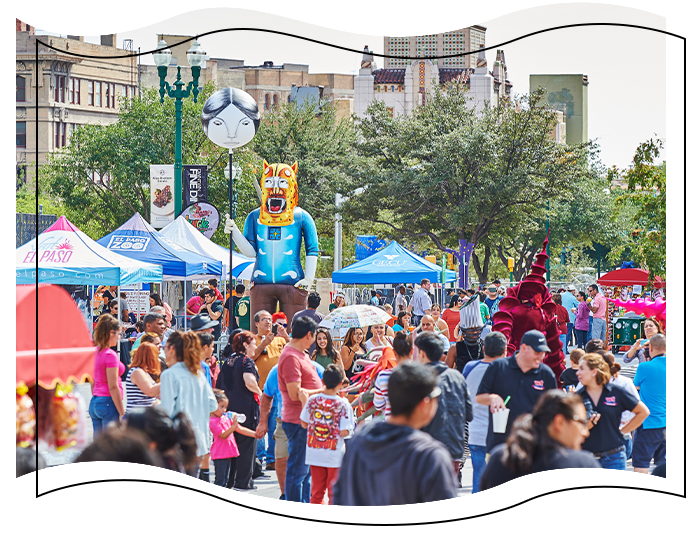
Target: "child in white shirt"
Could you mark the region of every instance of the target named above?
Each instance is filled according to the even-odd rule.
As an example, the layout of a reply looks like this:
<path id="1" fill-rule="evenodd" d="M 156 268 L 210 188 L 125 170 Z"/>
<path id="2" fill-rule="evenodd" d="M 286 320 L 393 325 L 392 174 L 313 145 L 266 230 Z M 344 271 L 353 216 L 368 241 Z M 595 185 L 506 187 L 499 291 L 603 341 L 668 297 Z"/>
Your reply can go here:
<path id="1" fill-rule="evenodd" d="M 332 503 L 332 488 L 341 466 L 345 450 L 344 439 L 349 436 L 354 427 L 352 408 L 347 400 L 337 395 L 343 386 L 344 372 L 341 366 L 334 364 L 329 364 L 323 374 L 324 392 L 310 396 L 303 408 L 300 417 L 302 427 L 307 428 L 306 464 L 310 465 L 311 481 L 311 490 L 310 503 L 322 504 L 326 490 L 328 491 L 329 503 Z"/>

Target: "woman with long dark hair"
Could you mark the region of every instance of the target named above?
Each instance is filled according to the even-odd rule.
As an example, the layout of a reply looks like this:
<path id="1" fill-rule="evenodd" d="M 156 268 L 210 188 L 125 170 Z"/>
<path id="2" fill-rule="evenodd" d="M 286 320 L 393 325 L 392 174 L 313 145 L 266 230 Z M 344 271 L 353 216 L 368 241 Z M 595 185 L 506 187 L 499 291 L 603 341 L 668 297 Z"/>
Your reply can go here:
<path id="1" fill-rule="evenodd" d="M 165 347 L 165 353 L 168 369 L 162 373 L 160 385 L 161 401 L 161 408 L 172 418 L 180 412 L 184 412 L 193 428 L 197 444 L 196 452 L 198 459 L 194 466 L 199 466 L 202 456 L 209 452 L 210 444 L 210 435 L 208 426 L 210 414 L 217 409 L 217 403 L 211 388 L 201 368 L 201 344 L 197 333 L 191 331 L 184 333 L 180 331 L 175 331 L 168 337 Z"/>
<path id="2" fill-rule="evenodd" d="M 325 368 L 330 364 L 334 363 L 340 365 L 342 368 L 342 361 L 339 354 L 333 345 L 331 335 L 328 329 L 322 328 L 318 328 L 316 332 L 315 341 L 316 349 L 311 357 L 311 359 L 315 361 Z"/>
<path id="3" fill-rule="evenodd" d="M 245 415 L 245 421 L 240 424 L 254 432 L 260 420 L 260 401 L 262 393 L 259 387 L 259 375 L 253 359 L 257 346 L 255 337 L 250 331 L 244 330 L 234 336 L 230 344 L 232 353 L 225 361 L 222 366 L 216 384 L 217 389 L 223 390 L 228 401 L 228 410 L 236 413 Z M 257 442 L 254 437 L 239 435 L 236 439 L 240 456 L 232 459 L 227 486 L 240 490 L 249 490 L 255 488 L 252 481 Z"/>
<path id="4" fill-rule="evenodd" d="M 358 327 L 348 329 L 340 351 L 341 358 L 346 375 L 349 379 L 353 374 L 353 366 L 355 361 L 364 355 L 367 351 L 364 341 L 364 334 L 363 329 Z"/>
<path id="5" fill-rule="evenodd" d="M 177 413 L 171 419 L 160 407 L 147 407 L 135 409 L 129 412 L 125 419 L 127 427 L 140 430 L 146 434 L 161 456 L 165 467 L 171 470 L 183 473 L 191 473 L 196 467 L 196 456 L 197 445 L 193 430 L 187 417 L 183 412 Z"/>
<path id="6" fill-rule="evenodd" d="M 576 297 L 579 304 L 575 314 L 574 328 L 577 347 L 583 349 L 584 349 L 587 342 L 588 332 L 590 327 L 589 316 L 590 309 L 586 300 L 587 296 L 583 291 L 579 291 Z"/>
<path id="7" fill-rule="evenodd" d="M 583 444 L 583 448 L 593 453 L 603 468 L 621 470 L 626 470 L 626 441 L 623 435 L 629 433 L 641 425 L 650 412 L 647 406 L 618 383 L 611 382 L 611 371 L 603 356 L 598 353 L 587 353 L 580 360 L 577 375 L 582 387 L 576 391 L 581 397 L 586 407 L 590 435 Z M 625 411 L 630 411 L 635 415 L 621 429 L 620 425 L 622 415 Z"/>
<path id="8" fill-rule="evenodd" d="M 486 490 L 521 476 L 542 471 L 566 468 L 600 468 L 600 465 L 590 453 L 581 451 L 581 445 L 589 434 L 586 418 L 586 411 L 581 398 L 575 394 L 568 394 L 559 390 L 548 390 L 535 403 L 532 414 L 524 414 L 516 419 L 506 443 L 498 446 L 492 450 L 490 459 L 480 479 L 480 491 Z"/>

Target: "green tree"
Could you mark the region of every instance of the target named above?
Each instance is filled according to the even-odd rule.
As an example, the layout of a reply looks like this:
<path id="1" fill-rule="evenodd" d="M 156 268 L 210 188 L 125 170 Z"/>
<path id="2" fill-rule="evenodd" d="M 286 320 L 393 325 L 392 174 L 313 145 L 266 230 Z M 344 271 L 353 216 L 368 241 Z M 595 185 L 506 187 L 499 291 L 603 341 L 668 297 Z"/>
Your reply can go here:
<path id="1" fill-rule="evenodd" d="M 547 200 L 572 200 L 572 185 L 594 175 L 585 163 L 593 146 L 589 143 L 574 145 L 557 144 L 551 136 L 556 120 L 554 113 L 535 105 L 543 96 L 542 90 L 506 101 L 477 114 L 467 102 L 468 96 L 457 87 L 436 93 L 410 115 L 392 117 L 383 104 L 376 102 L 369 106 L 366 117 L 358 121 L 358 151 L 368 158 L 355 180 L 348 184 L 347 190 L 363 185 L 367 187 L 366 192 L 349 200 L 343 207 L 346 216 L 357 221 L 370 221 L 385 224 L 395 239 L 428 237 L 439 250 L 456 247 L 459 239 L 479 245 L 495 228 L 507 229 L 541 214 Z M 488 275 L 488 262 L 480 262 L 479 279 L 485 283 Z"/>
<path id="2" fill-rule="evenodd" d="M 657 166 L 653 162 L 658 158 L 663 147 L 663 140 L 653 138 L 641 143 L 636 149 L 632 164 L 626 171 L 614 167 L 609 170 L 609 177 L 623 181 L 625 189 L 619 190 L 620 194 L 615 201 L 617 209 L 616 215 L 621 218 L 628 216 L 633 230 L 622 234 L 621 241 L 610 253 L 611 258 L 618 260 L 629 253 L 631 259 L 649 271 L 649 283 L 653 282 L 655 276 L 665 277 L 666 269 L 666 161 Z"/>
<path id="3" fill-rule="evenodd" d="M 137 212 L 150 220 L 150 165 L 173 163 L 175 150 L 174 101 L 166 98 L 162 104 L 156 88 L 145 88 L 141 99 L 121 100 L 118 121 L 108 125 L 85 125 L 72 134 L 69 146 L 49 155 L 47 164 L 41 168 L 40 184 L 45 184 L 45 193 L 59 200 L 72 221 L 94 239 L 98 239 L 117 228 Z M 183 163 L 208 165 L 210 174 L 209 187 L 209 199 L 223 214 L 228 212 L 228 184 L 223 174 L 224 165 L 228 165 L 227 150 L 215 145 L 206 137 L 201 124 L 201 111 L 205 101 L 215 90 L 214 84 L 208 83 L 200 93 L 197 104 L 191 98 L 183 101 L 182 145 Z M 257 175 L 260 160 L 248 148 L 236 151 L 234 157 L 243 170 L 243 177 L 236 183 L 239 193 L 239 217 L 246 214 L 255 201 L 252 179 Z M 229 241 L 220 228 L 213 237 L 214 241 L 227 246 Z"/>

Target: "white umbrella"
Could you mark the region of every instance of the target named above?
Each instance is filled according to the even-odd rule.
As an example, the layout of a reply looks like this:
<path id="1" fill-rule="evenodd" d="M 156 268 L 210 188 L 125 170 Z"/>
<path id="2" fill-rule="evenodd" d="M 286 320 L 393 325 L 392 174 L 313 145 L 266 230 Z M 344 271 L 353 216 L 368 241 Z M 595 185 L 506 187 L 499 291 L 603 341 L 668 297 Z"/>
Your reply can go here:
<path id="1" fill-rule="evenodd" d="M 350 306 L 340 307 L 335 309 L 320 322 L 319 326 L 331 329 L 344 329 L 361 327 L 384 324 L 392 317 L 383 309 L 369 305 L 352 305 Z"/>

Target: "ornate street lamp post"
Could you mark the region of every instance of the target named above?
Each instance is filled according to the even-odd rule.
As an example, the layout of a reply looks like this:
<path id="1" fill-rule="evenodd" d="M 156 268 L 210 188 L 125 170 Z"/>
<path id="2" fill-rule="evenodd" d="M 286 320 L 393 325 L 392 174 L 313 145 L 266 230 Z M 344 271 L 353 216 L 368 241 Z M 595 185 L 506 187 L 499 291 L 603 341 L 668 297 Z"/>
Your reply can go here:
<path id="1" fill-rule="evenodd" d="M 237 186 L 235 193 L 233 190 L 233 182 L 239 180 L 242 174 L 242 169 L 237 163 L 233 165 L 233 149 L 229 147 L 229 164 L 224 171 L 225 176 L 228 181 L 229 203 L 229 216 L 233 221 L 236 217 L 236 213 L 238 198 Z M 229 294 L 232 299 L 233 296 L 233 279 L 232 270 L 233 234 L 229 232 Z M 229 327 L 231 324 L 231 318 L 233 318 L 233 300 L 229 299 Z"/>
<path id="2" fill-rule="evenodd" d="M 174 90 L 166 80 L 167 74 L 167 68 L 170 63 L 172 52 L 167 48 L 167 44 L 163 39 L 159 42 L 157 51 L 153 53 L 154 61 L 157 65 L 160 82 L 160 89 L 161 103 L 163 103 L 165 95 L 175 100 L 176 115 L 175 120 L 176 133 L 175 150 L 175 190 L 174 194 L 175 204 L 175 218 L 182 212 L 182 100 L 188 98 L 192 92 L 194 102 L 196 103 L 199 91 L 198 86 L 201 67 L 205 62 L 206 54 L 195 38 L 191 48 L 187 52 L 187 58 L 192 70 L 192 76 L 193 80 L 188 83 L 186 89 L 183 90 L 184 83 L 181 79 L 180 66 L 177 67 L 177 77 Z"/>

